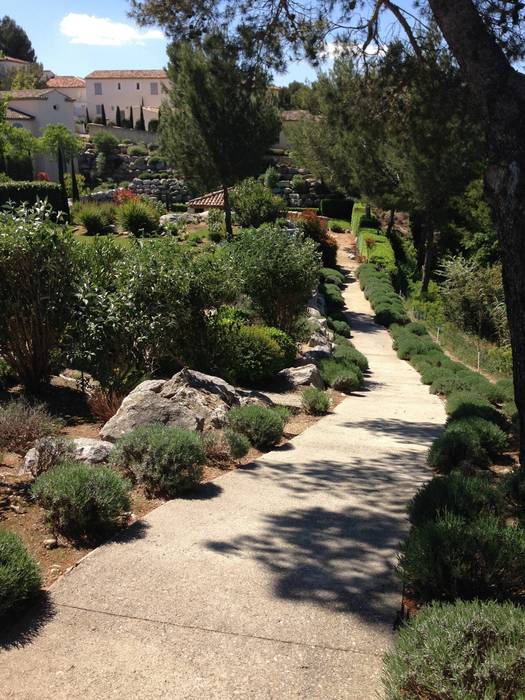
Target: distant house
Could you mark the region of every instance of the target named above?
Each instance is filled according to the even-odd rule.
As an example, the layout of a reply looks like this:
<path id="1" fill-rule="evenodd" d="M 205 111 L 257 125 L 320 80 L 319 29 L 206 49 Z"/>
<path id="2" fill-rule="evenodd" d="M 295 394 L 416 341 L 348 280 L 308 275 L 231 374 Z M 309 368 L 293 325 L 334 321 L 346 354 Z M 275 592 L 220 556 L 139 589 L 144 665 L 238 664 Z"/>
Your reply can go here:
<path id="1" fill-rule="evenodd" d="M 210 192 L 190 200 L 186 203 L 189 213 L 195 213 L 211 209 L 224 209 L 224 192 L 222 189 L 216 191 Z"/>
<path id="2" fill-rule="evenodd" d="M 52 88 L 0 92 L 0 99 L 7 99 L 7 120 L 9 124 L 19 128 L 25 128 L 35 136 L 40 136 L 47 125 L 52 124 L 64 124 L 70 131 L 74 132 L 76 119 L 74 108 L 75 100 L 58 90 Z M 53 160 L 39 154 L 35 158 L 35 170 L 46 170 L 52 178 L 56 178 L 55 165 Z"/>
<path id="3" fill-rule="evenodd" d="M 8 72 L 20 70 L 21 68 L 28 67 L 34 65 L 30 62 L 20 59 L 3 55 L 0 52 L 0 75 L 6 75 Z"/>
<path id="4" fill-rule="evenodd" d="M 100 70 L 93 72 L 86 76 L 86 96 L 87 106 L 91 120 L 102 116 L 102 105 L 104 105 L 104 110 L 107 121 L 116 122 L 116 111 L 119 106 L 121 118 L 129 119 L 131 110 L 133 110 L 133 119 L 135 123 L 139 118 L 142 105 L 146 129 L 151 119 L 158 119 L 158 110 L 166 96 L 170 85 L 166 71 L 162 70 Z"/>
<path id="5" fill-rule="evenodd" d="M 75 76 L 57 76 L 55 75 L 47 80 L 45 87 L 55 89 L 75 100 L 74 110 L 76 118 L 84 119 L 86 112 L 86 80 Z"/>

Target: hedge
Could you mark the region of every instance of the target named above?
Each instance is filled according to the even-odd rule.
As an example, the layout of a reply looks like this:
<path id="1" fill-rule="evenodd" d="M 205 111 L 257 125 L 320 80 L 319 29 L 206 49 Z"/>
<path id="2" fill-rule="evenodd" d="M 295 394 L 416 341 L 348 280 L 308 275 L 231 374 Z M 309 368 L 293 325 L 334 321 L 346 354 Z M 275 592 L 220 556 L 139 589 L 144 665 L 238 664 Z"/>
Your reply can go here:
<path id="1" fill-rule="evenodd" d="M 62 202 L 62 195 L 60 185 L 54 182 L 40 181 L 17 181 L 6 183 L 0 183 L 0 207 L 10 202 L 17 204 L 27 203 L 34 204 L 39 200 L 47 198 L 48 202 L 55 211 L 60 211 L 63 209 Z"/>
<path id="2" fill-rule="evenodd" d="M 352 215 L 352 210 L 354 204 L 352 200 L 340 199 L 321 199 L 320 204 L 320 214 L 326 217 L 336 219 L 350 219 Z"/>

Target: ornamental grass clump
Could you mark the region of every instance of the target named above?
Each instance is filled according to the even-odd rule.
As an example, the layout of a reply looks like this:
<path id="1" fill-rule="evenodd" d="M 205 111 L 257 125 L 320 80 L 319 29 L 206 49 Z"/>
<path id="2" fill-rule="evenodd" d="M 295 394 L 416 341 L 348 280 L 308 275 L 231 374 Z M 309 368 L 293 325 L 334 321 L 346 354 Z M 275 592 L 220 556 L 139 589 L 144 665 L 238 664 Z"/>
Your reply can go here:
<path id="1" fill-rule="evenodd" d="M 229 429 L 244 435 L 255 448 L 263 451 L 269 449 L 278 443 L 283 437 L 284 426 L 286 421 L 284 416 L 276 410 L 253 404 L 244 406 L 232 408 L 226 415 L 226 422 Z"/>
<path id="2" fill-rule="evenodd" d="M 165 496 L 172 498 L 195 488 L 202 480 L 204 463 L 206 459 L 205 452 L 200 436 L 194 432 L 176 427 L 169 427 L 159 424 L 148 424 L 136 428 L 119 440 L 111 456 L 111 463 L 125 471 L 136 483 L 143 484 L 148 494 Z"/>
<path id="3" fill-rule="evenodd" d="M 304 390 L 302 394 L 302 406 L 306 413 L 313 415 L 324 415 L 329 411 L 331 402 L 328 393 L 315 387 L 309 387 Z"/>
<path id="4" fill-rule="evenodd" d="M 17 399 L 0 406 L 0 451 L 4 450 L 19 453 L 24 453 L 31 447 L 36 440 L 57 434 L 61 426 L 60 422 L 51 416 L 44 404 L 32 404 L 22 399 Z"/>
<path id="5" fill-rule="evenodd" d="M 39 567 L 28 552 L 18 535 L 4 530 L 0 530 L 0 618 L 25 604 L 38 593 L 41 587 L 41 577 Z"/>
<path id="6" fill-rule="evenodd" d="M 504 500 L 502 492 L 488 476 L 470 476 L 458 471 L 452 471 L 449 475 L 435 477 L 419 489 L 408 505 L 408 510 L 410 521 L 413 525 L 419 526 L 442 515 L 445 511 L 463 517 L 467 520 L 473 519 L 483 512 L 488 512 L 500 516 L 504 513 Z"/>
<path id="7" fill-rule="evenodd" d="M 228 445 L 231 456 L 235 459 L 240 459 L 248 453 L 251 447 L 249 439 L 245 435 L 232 430 L 228 429 L 223 432 Z"/>
<path id="8" fill-rule="evenodd" d="M 386 700 L 516 700 L 525 697 L 525 609 L 510 603 L 457 601 L 453 604 L 434 603 L 423 608 L 400 632 L 393 649 L 385 655 L 383 677 Z"/>
<path id="9" fill-rule="evenodd" d="M 67 459 L 60 462 L 37 478 L 32 487 L 32 495 L 46 512 L 47 519 L 55 531 L 73 540 L 92 539 L 104 534 L 113 529 L 122 521 L 125 512 L 130 511 L 130 482 L 110 467 L 88 464 Z"/>
<path id="10" fill-rule="evenodd" d="M 466 599 L 523 600 L 525 593 L 525 530 L 520 526 L 506 526 L 498 516 L 484 512 L 472 520 L 445 511 L 442 515 L 419 526 L 412 527 L 407 539 L 401 546 L 397 572 L 404 584 L 420 601 Z"/>
<path id="11" fill-rule="evenodd" d="M 138 199 L 129 199 L 117 208 L 117 222 L 120 229 L 124 232 L 128 232 L 137 237 L 151 236 L 157 234 L 159 227 L 159 216 L 155 207 L 152 203 Z"/>

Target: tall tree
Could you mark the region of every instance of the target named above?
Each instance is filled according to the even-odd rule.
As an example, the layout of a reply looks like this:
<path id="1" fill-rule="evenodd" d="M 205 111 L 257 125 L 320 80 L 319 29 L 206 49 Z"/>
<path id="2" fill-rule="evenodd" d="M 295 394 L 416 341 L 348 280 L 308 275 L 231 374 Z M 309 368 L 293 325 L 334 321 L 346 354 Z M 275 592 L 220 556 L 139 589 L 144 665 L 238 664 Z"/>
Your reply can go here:
<path id="1" fill-rule="evenodd" d="M 116 108 L 116 118 L 115 120 L 116 126 L 121 127 L 122 124 L 120 107 L 118 105 Z"/>
<path id="2" fill-rule="evenodd" d="M 228 235 L 232 235 L 231 208 L 229 198 L 229 188 L 241 179 L 257 173 L 268 147 L 278 139 L 280 121 L 270 92 L 268 75 L 257 66 L 240 62 L 237 48 L 215 34 L 202 46 L 187 44 L 171 47 L 169 71 L 173 86 L 170 96 L 170 107 L 163 108 L 160 138 L 162 150 L 172 163 L 189 181 L 198 186 L 208 188 L 220 187 L 224 194 L 225 223 Z"/>
<path id="3" fill-rule="evenodd" d="M 515 395 L 520 419 L 520 461 L 525 468 L 525 274 L 525 238 L 523 234 L 523 222 L 525 218 L 525 131 L 522 124 L 525 111 L 525 75 L 515 68 L 515 59 L 524 57 L 525 6 L 519 0 L 422 0 L 418 4 L 431 12 L 477 101 L 485 128 L 487 156 L 485 186 L 502 252 L 503 276 L 513 355 Z M 287 50 L 314 58 L 325 49 L 325 39 L 331 30 L 347 32 L 347 41 L 353 48 L 361 43 L 365 52 L 374 45 L 382 46 L 381 30 L 386 26 L 382 18 L 387 12 L 404 31 L 415 54 L 421 57 L 414 24 L 420 20 L 394 0 L 365 0 L 359 3 L 346 0 L 320 0 L 299 8 L 294 0 L 280 0 L 278 4 L 257 0 L 251 3 L 239 3 L 235 0 L 200 1 L 192 5 L 192 13 L 188 13 L 186 0 L 131 0 L 133 15 L 142 23 L 159 22 L 172 35 L 180 38 L 206 34 L 219 22 L 227 22 L 238 27 L 238 33 L 250 55 L 259 55 L 261 61 L 282 67 Z"/>
<path id="4" fill-rule="evenodd" d="M 67 190 L 64 175 L 67 162 L 73 159 L 78 153 L 83 143 L 63 125 L 59 124 L 53 124 L 46 127 L 40 139 L 40 149 L 56 159 L 58 170 L 59 181 L 61 188 L 64 211 L 68 212 L 68 203 Z"/>
<path id="5" fill-rule="evenodd" d="M 36 62 L 36 55 L 30 40 L 24 29 L 17 24 L 11 17 L 5 15 L 0 21 L 0 52 L 7 56 L 30 62 Z"/>

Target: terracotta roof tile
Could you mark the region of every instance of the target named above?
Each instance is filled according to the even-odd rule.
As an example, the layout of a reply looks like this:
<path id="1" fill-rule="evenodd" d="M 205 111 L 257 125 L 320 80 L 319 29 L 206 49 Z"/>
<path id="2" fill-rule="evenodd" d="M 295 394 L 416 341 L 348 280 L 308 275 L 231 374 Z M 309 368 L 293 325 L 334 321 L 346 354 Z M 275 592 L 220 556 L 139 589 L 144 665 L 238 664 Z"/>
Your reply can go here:
<path id="1" fill-rule="evenodd" d="M 32 65 L 31 62 L 20 59 L 14 57 L 6 56 L 0 56 L 0 61 L 4 61 L 13 62 L 19 64 L 28 65 Z"/>
<path id="2" fill-rule="evenodd" d="M 31 120 L 35 117 L 19 110 L 11 108 L 12 107 L 7 107 L 6 114 L 6 120 Z"/>
<path id="3" fill-rule="evenodd" d="M 48 95 L 53 92 L 60 92 L 55 88 L 47 88 L 45 89 L 20 90 L 0 91 L 0 98 L 6 98 L 9 100 L 44 100 L 48 99 Z M 66 101 L 74 101 L 69 97 L 61 93 Z"/>
<path id="4" fill-rule="evenodd" d="M 201 196 L 188 201 L 187 204 L 188 207 L 217 208 L 224 208 L 224 194 L 223 190 L 219 190 L 209 193 L 205 194 Z"/>
<path id="5" fill-rule="evenodd" d="M 86 80 L 91 79 L 127 79 L 125 78 L 134 79 L 167 79 L 168 77 L 166 70 L 97 70 L 99 71 L 94 71 L 86 76 Z"/>
<path id="6" fill-rule="evenodd" d="M 75 76 L 57 76 L 50 78 L 46 83 L 47 88 L 81 88 L 85 87 L 85 80 L 82 79 Z"/>

